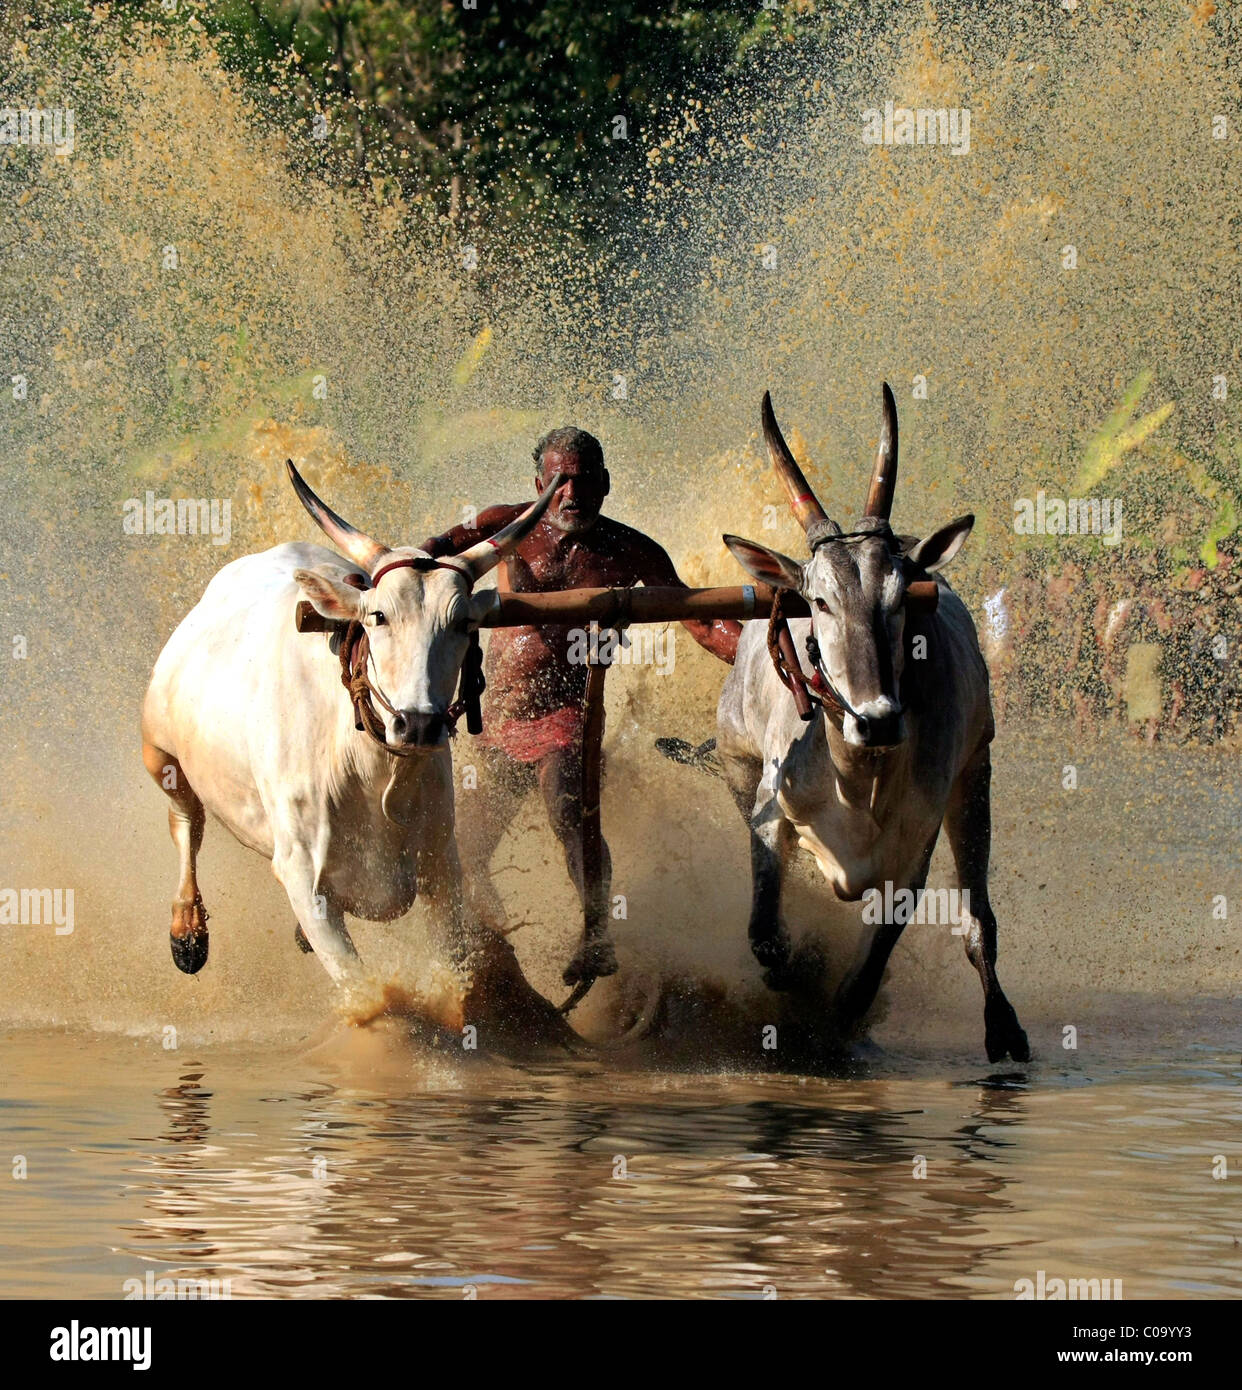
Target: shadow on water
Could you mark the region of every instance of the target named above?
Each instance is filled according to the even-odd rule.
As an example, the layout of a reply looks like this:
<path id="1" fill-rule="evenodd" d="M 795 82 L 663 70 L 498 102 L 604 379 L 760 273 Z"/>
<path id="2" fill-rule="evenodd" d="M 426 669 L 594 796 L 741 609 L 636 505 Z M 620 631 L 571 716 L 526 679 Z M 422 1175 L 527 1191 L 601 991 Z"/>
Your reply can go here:
<path id="1" fill-rule="evenodd" d="M 1048 1274 L 1124 1279 L 1127 1298 L 1242 1294 L 1242 1216 L 1212 1172 L 1242 1123 L 1235 1054 L 1215 1052 L 1131 1063 L 1103 1056 L 1075 1069 L 1041 1062 L 1025 1076 L 938 1056 L 891 1053 L 836 1076 L 544 1065 L 520 1067 L 405 1051 L 369 1051 L 221 1046 L 176 1056 L 137 1040 L 91 1040 L 98 1071 L 83 1074 L 80 1036 L 19 1032 L 0 1041 L 7 1074 L 24 1076 L 20 1102 L 0 1109 L 4 1146 L 28 1158 L 31 1181 L 13 1184 L 0 1231 L 0 1294 L 30 1296 L 72 1288 L 83 1297 L 117 1298 L 135 1277 L 215 1281 L 233 1297 L 1013 1297 L 1016 1280 Z"/>
<path id="2" fill-rule="evenodd" d="M 276 1128 L 260 1136 L 215 1113 L 211 1064 L 196 1064 L 156 1095 L 161 1120 L 138 1144 L 139 1162 L 127 1168 L 126 1208 L 144 1213 L 121 1223 L 122 1252 L 183 1278 L 229 1279 L 233 1295 L 287 1293 L 400 1296 L 479 1289 L 493 1296 L 519 1290 L 541 1296 L 643 1295 L 763 1297 L 766 1291 L 861 1297 L 951 1293 L 958 1279 L 982 1269 L 990 1248 L 979 1218 L 996 1219 L 1008 1209 L 1007 1132 L 1024 1120 L 1021 1095 L 984 1089 L 966 1122 L 945 1128 L 925 1110 L 887 1101 L 884 1082 L 791 1082 L 743 1079 L 632 1082 L 612 1077 L 571 1089 L 558 1072 L 526 1073 L 524 1094 L 378 1095 L 322 1085 L 264 1094 L 255 1104 L 282 1112 Z M 932 1196 L 925 1172 L 942 1173 Z"/>

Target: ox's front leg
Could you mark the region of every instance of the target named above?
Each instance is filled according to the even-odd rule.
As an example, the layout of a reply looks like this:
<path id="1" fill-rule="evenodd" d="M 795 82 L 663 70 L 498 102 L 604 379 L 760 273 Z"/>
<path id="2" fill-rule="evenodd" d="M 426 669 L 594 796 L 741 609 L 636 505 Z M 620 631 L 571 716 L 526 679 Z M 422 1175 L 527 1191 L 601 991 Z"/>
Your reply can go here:
<path id="1" fill-rule="evenodd" d="M 780 913 L 785 864 L 795 841 L 794 829 L 780 810 L 771 776 L 764 776 L 764 765 L 760 760 L 731 753 L 726 746 L 720 749 L 725 780 L 748 829 L 752 876 L 752 904 L 748 930 L 751 951 L 763 970 L 764 983 L 776 991 L 796 988 L 803 981 L 794 961 L 789 934 Z"/>
<path id="2" fill-rule="evenodd" d="M 894 901 L 893 920 L 880 922 L 862 936 L 855 962 L 838 987 L 834 1004 L 837 1026 L 846 1036 L 857 1027 L 873 1004 L 881 984 L 888 960 L 904 929 L 917 910 L 918 899 L 924 888 L 938 834 L 938 829 L 925 848 L 910 882 L 894 885 Z M 897 894 L 897 888 L 909 888 L 910 893 Z M 882 894 L 884 885 L 875 885 Z"/>
<path id="3" fill-rule="evenodd" d="M 437 836 L 431 844 L 422 846 L 417 856 L 419 897 L 426 911 L 438 947 L 456 967 L 467 959 L 475 948 L 496 933 L 472 922 L 468 928 L 464 910 L 464 888 L 459 852 L 454 838 Z"/>
<path id="4" fill-rule="evenodd" d="M 768 987 L 775 990 L 790 990 L 804 983 L 792 954 L 789 934 L 781 916 L 781 899 L 786 861 L 795 841 L 794 829 L 781 811 L 774 797 L 765 797 L 761 790 L 749 822 L 752 880 L 752 904 L 748 930 L 749 943 L 754 956 L 763 969 L 763 978 Z"/>
<path id="5" fill-rule="evenodd" d="M 954 855 L 962 898 L 962 915 L 967 928 L 965 943 L 967 955 L 979 974 L 985 992 L 985 1043 L 988 1059 L 993 1063 L 1009 1055 L 1021 1063 L 1030 1060 L 1028 1039 L 999 983 L 995 966 L 997 951 L 997 922 L 989 901 L 988 882 L 991 828 L 990 811 L 990 750 L 986 748 L 964 769 L 954 786 L 944 824 Z"/>
<path id="6" fill-rule="evenodd" d="M 361 962 L 345 924 L 342 911 L 319 886 L 319 872 L 312 854 L 303 844 L 278 845 L 272 863 L 273 872 L 285 889 L 297 921 L 314 952 L 335 983 L 339 984 L 358 972 Z"/>
<path id="7" fill-rule="evenodd" d="M 412 808 L 408 821 L 409 843 L 416 856 L 418 897 L 426 912 L 435 945 L 458 974 L 469 976 L 471 960 L 484 957 L 495 943 L 503 943 L 503 906 L 498 913 L 484 916 L 466 912 L 467 898 L 475 899 L 465 886 L 461 857 L 455 833 L 455 814 L 451 761 L 446 758 L 426 767 L 421 795 Z M 467 839 L 472 854 L 477 854 L 476 873 L 485 878 L 491 852 L 500 836 L 478 837 L 473 819 L 478 813 L 470 806 L 471 832 Z"/>

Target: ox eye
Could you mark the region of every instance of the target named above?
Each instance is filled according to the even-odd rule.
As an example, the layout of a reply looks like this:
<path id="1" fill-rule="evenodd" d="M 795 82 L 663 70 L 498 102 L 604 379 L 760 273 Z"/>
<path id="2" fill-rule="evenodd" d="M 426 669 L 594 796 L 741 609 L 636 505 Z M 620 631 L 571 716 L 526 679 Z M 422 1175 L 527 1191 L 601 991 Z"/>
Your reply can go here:
<path id="1" fill-rule="evenodd" d="M 376 627 L 386 625 L 387 621 L 386 615 L 381 611 L 376 610 L 368 615 L 367 624 Z"/>
<path id="2" fill-rule="evenodd" d="M 815 602 L 818 611 L 826 615 L 828 615 L 831 611 L 826 603 L 822 598 L 816 597 Z"/>

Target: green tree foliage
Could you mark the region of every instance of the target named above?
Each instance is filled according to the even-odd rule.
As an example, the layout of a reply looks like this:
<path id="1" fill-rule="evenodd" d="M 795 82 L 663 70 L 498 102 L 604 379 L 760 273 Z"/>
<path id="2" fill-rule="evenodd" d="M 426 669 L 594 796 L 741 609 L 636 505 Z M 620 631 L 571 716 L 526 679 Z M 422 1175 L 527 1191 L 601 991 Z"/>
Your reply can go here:
<path id="1" fill-rule="evenodd" d="M 408 202 L 430 203 L 457 223 L 561 222 L 589 236 L 598 236 L 641 186 L 647 172 L 642 132 L 658 131 L 676 116 L 693 90 L 716 82 L 758 36 L 778 26 L 779 14 L 754 0 L 732 0 L 706 5 L 679 0 L 626 0 L 603 5 L 574 0 L 476 0 L 472 8 L 445 0 L 225 0 L 202 11 L 203 22 L 227 62 L 259 89 L 326 118 L 325 144 L 362 179 L 395 178 Z"/>

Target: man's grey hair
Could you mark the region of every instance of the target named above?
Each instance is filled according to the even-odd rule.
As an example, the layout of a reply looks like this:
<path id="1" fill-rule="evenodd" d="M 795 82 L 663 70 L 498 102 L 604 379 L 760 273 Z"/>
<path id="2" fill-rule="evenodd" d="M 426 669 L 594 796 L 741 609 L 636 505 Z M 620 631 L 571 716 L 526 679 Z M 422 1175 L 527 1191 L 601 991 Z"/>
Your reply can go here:
<path id="1" fill-rule="evenodd" d="M 604 466 L 604 456 L 602 446 L 597 438 L 584 430 L 573 426 L 565 426 L 553 430 L 544 435 L 534 447 L 532 458 L 542 471 L 544 454 L 551 448 L 577 457 L 581 463 L 603 470 Z"/>

